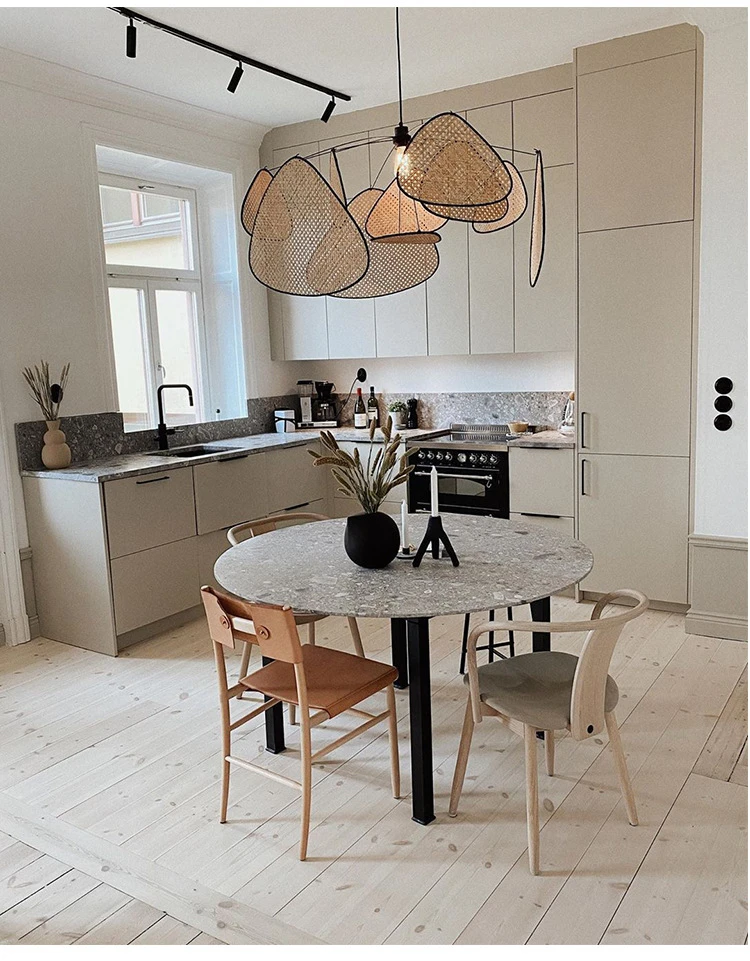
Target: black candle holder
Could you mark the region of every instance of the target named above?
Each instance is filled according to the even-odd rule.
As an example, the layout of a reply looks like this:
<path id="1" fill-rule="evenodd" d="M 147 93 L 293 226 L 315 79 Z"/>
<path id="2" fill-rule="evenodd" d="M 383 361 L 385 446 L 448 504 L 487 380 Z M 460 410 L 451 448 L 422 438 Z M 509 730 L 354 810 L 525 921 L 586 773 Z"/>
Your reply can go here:
<path id="1" fill-rule="evenodd" d="M 419 567 L 423 557 L 429 546 L 434 559 L 440 559 L 440 548 L 441 542 L 451 560 L 454 567 L 459 566 L 459 561 L 454 549 L 443 527 L 441 516 L 437 515 L 429 518 L 425 534 L 412 563 L 414 567 Z"/>

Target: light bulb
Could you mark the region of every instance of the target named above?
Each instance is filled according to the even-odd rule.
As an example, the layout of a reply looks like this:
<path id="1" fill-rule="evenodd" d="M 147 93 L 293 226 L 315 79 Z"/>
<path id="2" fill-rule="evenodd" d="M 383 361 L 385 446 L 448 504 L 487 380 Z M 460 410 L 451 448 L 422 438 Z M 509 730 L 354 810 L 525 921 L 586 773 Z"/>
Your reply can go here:
<path id="1" fill-rule="evenodd" d="M 396 146 L 394 154 L 394 175 L 398 175 L 400 171 L 405 175 L 408 171 L 409 161 L 406 155 L 406 146 Z"/>

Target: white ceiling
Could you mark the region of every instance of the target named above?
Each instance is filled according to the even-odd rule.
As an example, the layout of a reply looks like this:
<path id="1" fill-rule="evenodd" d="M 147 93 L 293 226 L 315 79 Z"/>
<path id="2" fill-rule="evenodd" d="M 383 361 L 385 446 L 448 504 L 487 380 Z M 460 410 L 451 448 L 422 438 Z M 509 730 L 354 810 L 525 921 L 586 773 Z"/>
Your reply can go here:
<path id="1" fill-rule="evenodd" d="M 134 61 L 125 57 L 125 19 L 103 7 L 74 8 L 0 7 L 0 46 L 156 94 L 271 127 L 318 117 L 326 103 L 325 96 L 248 68 L 234 96 L 225 90 L 234 65 L 221 57 L 144 26 L 138 27 L 138 56 Z M 603 8 L 409 7 L 401 9 L 404 97 L 417 96 L 570 61 L 573 47 L 686 20 L 703 27 L 746 19 L 746 8 Z M 352 110 L 392 102 L 396 97 L 394 14 L 391 7 L 177 7 L 137 8 L 140 12 L 353 96 L 350 104 L 340 105 L 339 110 Z"/>

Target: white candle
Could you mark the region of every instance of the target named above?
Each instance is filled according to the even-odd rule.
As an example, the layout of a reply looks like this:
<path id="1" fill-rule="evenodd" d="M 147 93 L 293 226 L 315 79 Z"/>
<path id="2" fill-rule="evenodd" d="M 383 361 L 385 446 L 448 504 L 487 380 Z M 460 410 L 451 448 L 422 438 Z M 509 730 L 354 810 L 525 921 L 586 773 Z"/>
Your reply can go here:
<path id="1" fill-rule="evenodd" d="M 439 515 L 438 498 L 438 474 L 436 468 L 433 466 L 431 473 L 431 514 L 434 518 Z"/>
<path id="2" fill-rule="evenodd" d="M 407 504 L 406 500 L 402 500 L 401 509 L 401 537 L 402 551 L 404 552 L 408 551 L 409 547 L 408 515 Z"/>

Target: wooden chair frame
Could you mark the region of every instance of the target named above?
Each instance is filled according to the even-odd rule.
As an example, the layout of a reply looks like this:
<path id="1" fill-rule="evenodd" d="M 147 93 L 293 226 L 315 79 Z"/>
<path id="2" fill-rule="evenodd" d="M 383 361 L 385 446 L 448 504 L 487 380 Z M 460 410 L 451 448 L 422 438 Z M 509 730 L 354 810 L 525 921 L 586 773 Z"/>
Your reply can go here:
<path id="1" fill-rule="evenodd" d="M 204 586 L 201 591 L 213 646 L 219 689 L 222 747 L 222 780 L 220 822 L 226 823 L 231 765 L 235 765 L 299 790 L 302 796 L 301 831 L 299 859 L 306 860 L 310 824 L 312 764 L 380 722 L 388 720 L 391 763 L 391 781 L 394 798 L 400 797 L 400 772 L 395 694 L 392 683 L 385 686 L 387 709 L 379 714 L 372 714 L 352 705 L 347 711 L 366 720 L 354 729 L 312 753 L 311 729 L 330 719 L 327 711 L 318 711 L 311 715 L 308 700 L 308 691 L 301 645 L 293 613 L 289 607 L 280 608 L 263 605 L 252 605 Z M 297 781 L 231 754 L 231 736 L 235 730 L 282 702 L 279 698 L 271 697 L 256 708 L 233 721 L 230 712 L 230 702 L 247 689 L 242 683 L 229 684 L 225 658 L 227 649 L 234 649 L 237 639 L 247 646 L 258 643 L 265 656 L 293 663 L 300 719 L 301 763 L 301 781 Z M 266 651 L 265 628 L 256 629 L 255 613 L 267 616 L 268 612 L 285 615 L 289 655 L 281 656 L 276 648 Z"/>
<path id="2" fill-rule="evenodd" d="M 647 609 L 649 600 L 639 591 L 623 589 L 606 594 L 596 604 L 588 621 L 568 622 L 546 622 L 492 621 L 478 626 L 470 633 L 467 652 L 469 692 L 450 798 L 449 816 L 456 817 L 466 770 L 474 728 L 485 716 L 494 717 L 524 740 L 526 780 L 528 853 L 530 870 L 533 875 L 539 874 L 538 775 L 537 764 L 537 729 L 493 708 L 481 700 L 477 659 L 477 639 L 490 631 L 518 631 L 524 633 L 588 633 L 576 669 L 572 686 L 569 731 L 574 739 L 583 740 L 596 735 L 606 727 L 629 823 L 634 826 L 638 825 L 637 811 L 619 731 L 614 711 L 605 712 L 605 692 L 610 661 L 623 627 Z M 555 747 L 553 731 L 544 731 L 546 769 L 549 776 L 554 776 Z M 618 601 L 634 601 L 636 605 L 623 613 L 603 618 L 602 613 L 607 606 Z"/>

